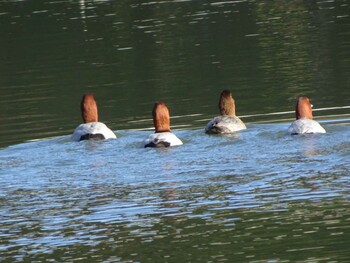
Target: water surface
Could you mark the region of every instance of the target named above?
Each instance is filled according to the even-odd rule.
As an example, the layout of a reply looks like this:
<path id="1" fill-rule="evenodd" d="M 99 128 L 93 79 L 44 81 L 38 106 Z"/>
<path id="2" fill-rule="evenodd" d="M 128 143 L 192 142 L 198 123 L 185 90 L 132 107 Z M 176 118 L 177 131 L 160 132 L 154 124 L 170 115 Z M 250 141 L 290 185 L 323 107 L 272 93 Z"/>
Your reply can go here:
<path id="1" fill-rule="evenodd" d="M 203 130 L 177 131 L 177 135 L 186 142 L 182 146 L 165 149 L 144 149 L 140 147 L 142 139 L 147 137 L 149 132 L 136 131 L 120 132 L 118 139 L 104 142 L 83 141 L 79 143 L 71 142 L 67 136 L 13 146 L 1 151 L 0 175 L 1 193 L 1 257 L 4 262 L 23 261 L 29 262 L 48 259 L 69 262 L 197 262 L 246 261 L 259 262 L 274 261 L 291 262 L 300 261 L 321 262 L 325 261 L 346 262 L 350 257 L 348 247 L 349 233 L 349 155 L 349 141 L 350 127 L 346 125 L 325 125 L 328 134 L 301 136 L 290 136 L 285 133 L 287 126 L 276 124 L 254 124 L 238 135 L 229 137 L 204 135 Z"/>
<path id="2" fill-rule="evenodd" d="M 350 262 L 349 242 L 350 109 L 349 92 L 350 49 L 349 4 L 347 0 L 323 1 L 52 1 L 0 1 L 0 124 L 0 262 L 330 262 Z M 69 136 L 81 121 L 79 106 L 82 93 L 93 92 L 98 102 L 100 119 L 116 132 L 118 139 L 104 142 L 71 142 Z M 209 136 L 204 134 L 205 123 L 218 114 L 217 105 L 218 97 L 222 89 L 231 89 L 236 99 L 237 113 L 247 125 L 248 129 L 234 136 Z M 172 113 L 172 130 L 184 141 L 184 145 L 168 149 L 142 149 L 141 143 L 152 131 L 151 110 L 155 100 L 164 100 Z M 309 95 L 314 105 L 314 116 L 327 130 L 326 135 L 290 136 L 285 132 L 294 117 L 295 99 L 301 95 Z"/>

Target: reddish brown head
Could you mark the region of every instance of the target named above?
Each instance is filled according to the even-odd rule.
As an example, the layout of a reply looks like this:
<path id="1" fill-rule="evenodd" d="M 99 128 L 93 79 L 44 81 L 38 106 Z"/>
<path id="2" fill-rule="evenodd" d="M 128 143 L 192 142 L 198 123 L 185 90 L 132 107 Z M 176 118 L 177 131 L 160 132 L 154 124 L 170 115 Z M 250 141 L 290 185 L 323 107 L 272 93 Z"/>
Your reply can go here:
<path id="1" fill-rule="evenodd" d="M 156 102 L 154 105 L 152 113 L 153 117 L 153 121 L 156 133 L 159 132 L 170 132 L 170 116 L 169 111 L 166 105 L 162 102 Z"/>
<path id="2" fill-rule="evenodd" d="M 304 96 L 300 97 L 299 96 L 296 106 L 296 119 L 304 118 L 311 119 L 313 118 L 312 111 L 312 106 L 308 97 Z"/>
<path id="3" fill-rule="evenodd" d="M 84 94 L 81 103 L 81 111 L 84 124 L 85 123 L 93 122 L 97 122 L 98 120 L 98 113 L 97 104 L 92 94 Z"/>
<path id="4" fill-rule="evenodd" d="M 220 96 L 219 103 L 219 107 L 220 115 L 224 115 L 235 116 L 235 102 L 230 91 L 228 90 L 223 90 Z"/>

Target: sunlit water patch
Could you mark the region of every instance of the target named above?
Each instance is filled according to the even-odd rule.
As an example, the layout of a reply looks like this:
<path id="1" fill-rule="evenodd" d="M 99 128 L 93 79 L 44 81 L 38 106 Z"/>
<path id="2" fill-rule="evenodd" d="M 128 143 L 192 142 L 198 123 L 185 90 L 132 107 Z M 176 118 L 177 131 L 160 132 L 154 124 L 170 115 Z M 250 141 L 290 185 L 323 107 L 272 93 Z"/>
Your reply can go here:
<path id="1" fill-rule="evenodd" d="M 319 135 L 291 136 L 286 134 L 287 124 L 248 124 L 248 129 L 233 136 L 205 136 L 203 129 L 173 131 L 185 142 L 182 146 L 164 149 L 141 148 L 141 143 L 151 131 L 117 131 L 118 139 L 100 142 L 86 141 L 77 143 L 69 141 L 69 135 L 11 146 L 0 151 L 0 226 L 1 238 L 0 244 L 1 258 L 4 262 L 29 261 L 53 259 L 69 262 L 77 261 L 136 262 L 223 261 L 244 260 L 259 261 L 332 260 L 342 262 L 350 258 L 348 250 L 350 210 L 349 204 L 350 146 L 349 139 L 350 130 L 348 125 L 323 124 L 328 133 Z M 156 255 L 149 251 L 157 251 Z"/>

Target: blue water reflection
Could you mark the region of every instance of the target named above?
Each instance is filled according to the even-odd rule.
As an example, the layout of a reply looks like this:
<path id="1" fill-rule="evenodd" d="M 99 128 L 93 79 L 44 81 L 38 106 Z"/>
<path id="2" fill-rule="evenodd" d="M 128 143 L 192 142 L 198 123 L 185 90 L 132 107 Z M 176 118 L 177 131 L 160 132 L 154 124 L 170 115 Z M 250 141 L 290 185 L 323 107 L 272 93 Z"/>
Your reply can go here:
<path id="1" fill-rule="evenodd" d="M 4 259 L 18 258 L 29 259 L 51 258 L 58 251 L 69 252 L 68 261 L 78 257 L 91 258 L 83 247 L 93 249 L 97 261 L 106 260 L 111 253 L 126 260 L 147 261 L 158 258 L 143 255 L 145 249 L 156 249 L 159 245 L 158 240 L 165 242 L 159 256 L 178 260 L 182 257 L 172 253 L 172 244 L 176 244 L 190 259 L 204 259 L 196 252 L 199 247 L 206 248 L 204 254 L 215 255 L 214 251 L 219 251 L 220 257 L 231 260 L 237 257 L 242 259 L 249 255 L 260 260 L 268 260 L 267 252 L 274 253 L 269 244 L 275 240 L 284 252 L 276 253 L 282 258 L 290 258 L 290 253 L 299 252 L 294 259 L 302 260 L 332 253 L 332 258 L 340 260 L 348 257 L 345 247 L 347 243 L 346 222 L 350 216 L 348 212 L 349 191 L 347 185 L 350 168 L 347 161 L 349 157 L 349 125 L 324 125 L 328 133 L 319 135 L 291 136 L 286 134 L 287 124 L 250 124 L 248 129 L 233 137 L 204 135 L 204 130 L 175 130 L 176 134 L 186 143 L 182 146 L 165 149 L 145 149 L 140 147 L 142 140 L 150 132 L 140 131 L 119 131 L 119 139 L 102 142 L 84 141 L 79 143 L 71 142 L 67 136 L 26 143 L 10 147 L 1 151 L 1 222 L 2 237 L 0 247 Z M 341 249 L 336 257 L 332 252 L 334 234 Z M 310 245 L 309 241 L 326 240 L 319 245 Z M 123 250 L 130 251 L 129 255 L 124 255 Z M 253 242 L 259 244 L 248 249 Z"/>

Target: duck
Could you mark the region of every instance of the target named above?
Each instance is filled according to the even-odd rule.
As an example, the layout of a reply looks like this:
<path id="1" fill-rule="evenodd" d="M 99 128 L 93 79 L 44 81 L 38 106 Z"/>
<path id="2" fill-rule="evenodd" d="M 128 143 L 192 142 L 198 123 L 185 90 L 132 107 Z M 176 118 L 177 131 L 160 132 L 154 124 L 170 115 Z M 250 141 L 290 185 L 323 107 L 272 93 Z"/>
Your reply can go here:
<path id="1" fill-rule="evenodd" d="M 175 134 L 171 132 L 170 127 L 170 115 L 169 110 L 165 103 L 161 102 L 155 102 L 152 112 L 153 118 L 153 122 L 155 130 L 155 133 L 151 134 L 143 143 L 143 148 L 152 147 L 165 147 L 178 146 L 184 144 Z"/>
<path id="2" fill-rule="evenodd" d="M 83 95 L 81 103 L 81 111 L 83 122 L 83 124 L 80 124 L 75 130 L 71 138 L 73 141 L 92 140 L 100 140 L 113 139 L 117 138 L 113 131 L 112 131 L 103 123 L 98 121 L 98 110 L 96 101 L 93 95 L 89 93 Z"/>
<path id="3" fill-rule="evenodd" d="M 300 96 L 297 101 L 295 110 L 296 116 L 296 120 L 290 125 L 288 129 L 288 133 L 292 135 L 302 134 L 325 133 L 327 132 L 325 130 L 317 121 L 313 120 L 312 107 L 313 107 L 311 103 L 309 98 L 306 96 Z"/>
<path id="4" fill-rule="evenodd" d="M 242 130 L 246 129 L 246 126 L 240 118 L 235 115 L 235 102 L 233 98 L 232 94 L 230 90 L 223 90 L 220 95 L 219 104 L 218 103 L 220 115 L 209 121 L 205 128 L 205 133 L 210 134 L 228 134 L 236 132 Z"/>

